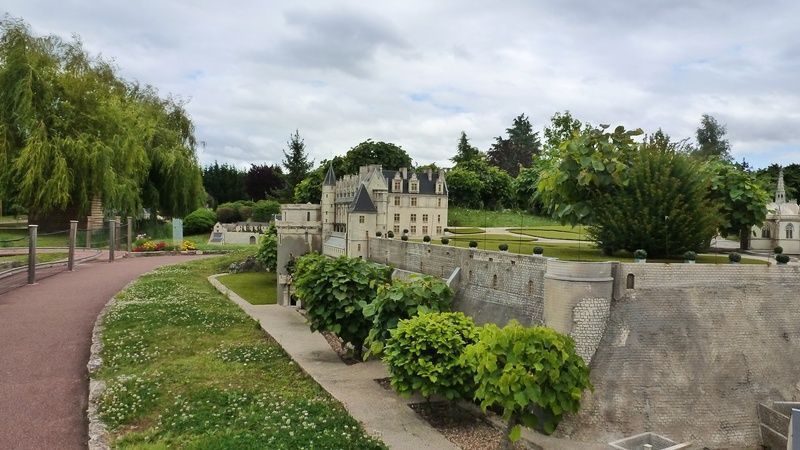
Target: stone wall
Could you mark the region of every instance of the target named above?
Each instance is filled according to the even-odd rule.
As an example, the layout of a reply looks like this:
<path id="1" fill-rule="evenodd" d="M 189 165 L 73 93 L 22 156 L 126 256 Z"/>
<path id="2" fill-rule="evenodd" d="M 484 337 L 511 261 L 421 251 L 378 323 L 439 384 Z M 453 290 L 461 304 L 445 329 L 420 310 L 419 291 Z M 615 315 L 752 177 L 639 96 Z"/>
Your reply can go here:
<path id="1" fill-rule="evenodd" d="M 565 420 L 559 428 L 559 433 L 579 439 L 607 442 L 620 437 L 651 431 L 678 441 L 694 441 L 697 448 L 757 448 L 759 441 L 756 406 L 759 401 L 800 400 L 800 267 L 751 266 L 745 265 L 649 264 L 617 264 L 615 279 L 615 300 L 611 305 L 607 328 L 591 364 L 594 393 L 585 396 L 581 413 Z M 626 289 L 629 275 L 633 275 L 633 289 Z"/>

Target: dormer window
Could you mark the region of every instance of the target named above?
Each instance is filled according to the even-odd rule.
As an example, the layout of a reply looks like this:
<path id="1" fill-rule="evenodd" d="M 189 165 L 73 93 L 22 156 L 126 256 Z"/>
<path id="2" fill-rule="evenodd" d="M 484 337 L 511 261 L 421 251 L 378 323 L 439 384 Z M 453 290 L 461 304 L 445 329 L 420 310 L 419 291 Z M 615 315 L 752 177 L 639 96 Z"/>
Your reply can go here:
<path id="1" fill-rule="evenodd" d="M 436 184 L 436 194 L 442 194 L 443 192 L 443 185 L 441 181 L 438 181 Z"/>
<path id="2" fill-rule="evenodd" d="M 397 192 L 401 191 L 401 180 L 394 180 L 394 182 L 393 191 Z"/>
<path id="3" fill-rule="evenodd" d="M 410 184 L 410 191 L 413 192 L 417 192 L 418 190 L 418 182 L 416 181 L 411 181 Z"/>

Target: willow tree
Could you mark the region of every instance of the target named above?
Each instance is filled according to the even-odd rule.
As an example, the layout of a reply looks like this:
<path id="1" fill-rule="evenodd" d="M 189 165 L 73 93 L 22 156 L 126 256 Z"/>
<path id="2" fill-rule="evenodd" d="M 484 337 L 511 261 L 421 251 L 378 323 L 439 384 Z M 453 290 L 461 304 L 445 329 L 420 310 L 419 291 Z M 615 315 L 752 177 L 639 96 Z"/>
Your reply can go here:
<path id="1" fill-rule="evenodd" d="M 200 171 L 196 158 L 193 126 L 181 104 L 171 99 L 161 99 L 153 88 L 142 88 L 119 77 L 112 65 L 102 59 L 89 56 L 78 39 L 68 42 L 54 36 L 35 37 L 23 21 L 7 18 L 0 23 L 0 195 L 26 207 L 31 221 L 40 222 L 45 228 L 65 226 L 66 221 L 87 214 L 93 197 L 101 199 L 107 211 L 122 215 L 136 215 L 145 206 L 167 215 L 181 215 L 195 208 L 203 197 Z"/>

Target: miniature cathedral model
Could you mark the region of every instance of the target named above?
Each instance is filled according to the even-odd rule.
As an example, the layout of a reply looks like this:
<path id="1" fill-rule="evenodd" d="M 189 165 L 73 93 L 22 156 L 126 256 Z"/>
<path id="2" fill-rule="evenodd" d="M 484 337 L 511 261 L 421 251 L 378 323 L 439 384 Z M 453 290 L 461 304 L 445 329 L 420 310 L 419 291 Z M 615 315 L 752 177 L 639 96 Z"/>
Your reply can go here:
<path id="1" fill-rule="evenodd" d="M 784 182 L 783 169 L 779 173 L 774 201 L 767 205 L 767 216 L 765 222 L 760 226 L 753 226 L 751 236 L 751 249 L 756 250 L 771 250 L 778 246 L 784 248 L 784 253 L 793 254 L 800 254 L 800 208 L 796 200 L 786 200 L 786 195 Z"/>

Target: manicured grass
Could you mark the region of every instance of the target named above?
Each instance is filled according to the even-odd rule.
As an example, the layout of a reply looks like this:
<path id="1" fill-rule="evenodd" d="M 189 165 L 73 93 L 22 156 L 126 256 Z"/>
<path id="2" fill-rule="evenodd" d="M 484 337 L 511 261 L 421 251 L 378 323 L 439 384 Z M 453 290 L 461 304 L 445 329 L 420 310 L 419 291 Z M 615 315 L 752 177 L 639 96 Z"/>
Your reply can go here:
<path id="1" fill-rule="evenodd" d="M 198 250 L 224 250 L 249 249 L 247 248 L 253 249 L 257 248 L 257 245 L 241 244 L 209 244 L 208 241 L 210 237 L 210 233 L 190 235 L 184 236 L 184 240 L 188 240 L 194 243 Z"/>
<path id="2" fill-rule="evenodd" d="M 0 229 L 0 247 L 28 247 L 28 237 L 29 233 L 27 229 Z M 37 240 L 37 247 L 67 247 L 69 243 L 69 239 L 68 232 L 59 232 L 55 233 L 38 233 Z M 12 242 L 3 242 L 5 241 L 14 241 Z"/>
<path id="3" fill-rule="evenodd" d="M 448 210 L 448 226 L 457 227 L 518 227 L 522 228 L 559 225 L 558 222 L 548 217 L 534 215 L 528 212 L 515 210 L 503 210 L 499 211 L 472 209 L 456 207 L 450 207 Z"/>
<path id="4" fill-rule="evenodd" d="M 447 233 L 454 234 L 471 234 L 482 233 L 486 232 L 483 229 L 475 227 L 469 227 L 455 228 L 451 227 L 447 229 Z"/>
<path id="5" fill-rule="evenodd" d="M 69 254 L 65 253 L 45 253 L 37 252 L 36 257 L 37 263 L 44 263 L 67 259 Z M 27 264 L 28 259 L 28 255 L 4 256 L 0 255 L 0 264 L 11 263 L 16 267 L 18 266 Z"/>
<path id="6" fill-rule="evenodd" d="M 230 255 L 162 268 L 142 277 L 117 297 L 117 303 L 104 318 L 103 366 L 96 375 L 107 383 L 107 389 L 100 399 L 99 413 L 111 431 L 112 447 L 144 449 L 188 448 L 193 449 L 297 449 L 301 448 L 372 449 L 386 448 L 383 444 L 369 437 L 343 407 L 293 363 L 277 343 L 262 331 L 254 321 L 207 282 L 207 276 L 224 270 L 231 263 L 253 252 L 237 252 Z"/>
<path id="7" fill-rule="evenodd" d="M 527 228 L 509 228 L 507 231 L 518 234 L 543 238 L 582 241 L 587 241 L 585 231 L 582 226 L 574 227 L 566 225 L 558 225 L 556 226 L 533 227 Z"/>
<path id="8" fill-rule="evenodd" d="M 250 303 L 255 305 L 274 304 L 277 302 L 277 275 L 273 272 L 252 272 L 246 273 L 229 274 L 217 278 L 220 282 Z"/>
<path id="9" fill-rule="evenodd" d="M 499 243 L 506 243 L 509 247 L 508 251 L 512 253 L 533 254 L 533 247 L 540 246 L 545 250 L 543 256 L 572 261 L 610 261 L 633 262 L 633 255 L 627 252 L 618 252 L 612 256 L 605 256 L 601 250 L 595 247 L 593 243 L 572 243 L 568 244 L 510 240 L 501 241 L 493 239 L 485 242 L 479 238 L 469 239 L 460 236 L 456 238 L 451 238 L 450 245 L 461 247 L 468 247 L 469 241 L 474 239 L 478 244 L 478 249 L 492 250 L 497 251 Z M 704 255 L 697 256 L 697 263 L 703 264 L 710 263 L 728 264 L 727 255 Z M 743 257 L 741 261 L 742 264 L 759 264 L 766 265 L 767 261 Z M 682 259 L 648 259 L 648 262 L 684 263 Z"/>

